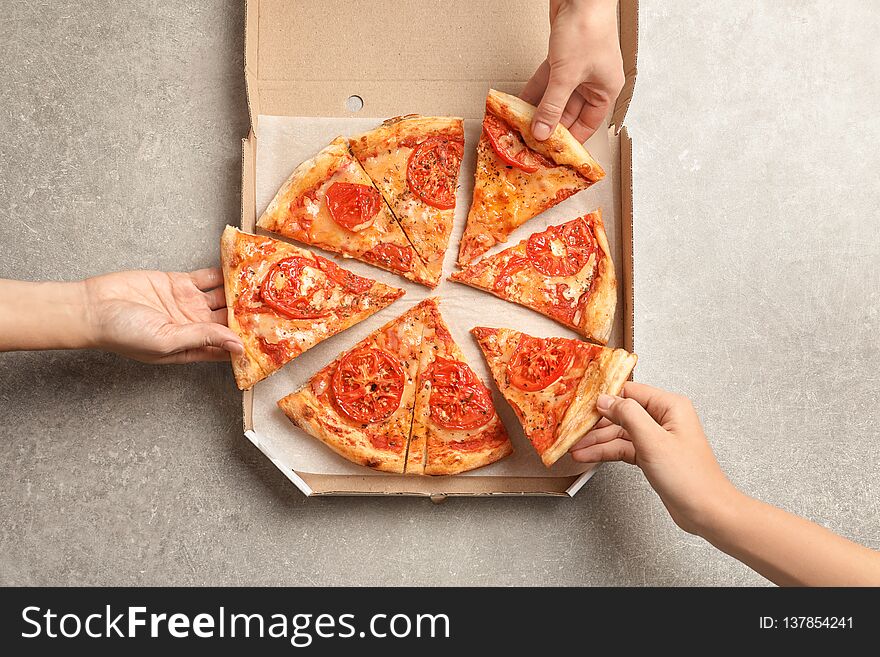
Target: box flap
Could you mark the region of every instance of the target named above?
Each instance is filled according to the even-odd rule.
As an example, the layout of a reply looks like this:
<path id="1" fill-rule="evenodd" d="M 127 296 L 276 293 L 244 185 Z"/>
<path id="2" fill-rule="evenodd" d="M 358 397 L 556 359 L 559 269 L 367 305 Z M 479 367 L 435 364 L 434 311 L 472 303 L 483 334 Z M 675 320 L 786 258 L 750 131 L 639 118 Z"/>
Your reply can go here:
<path id="1" fill-rule="evenodd" d="M 344 116 L 350 113 L 349 98 L 356 95 L 364 102 L 360 110 L 367 116 L 389 116 L 410 112 L 432 114 L 442 107 L 445 114 L 476 118 L 482 115 L 487 88 L 493 87 L 517 94 L 546 54 L 549 29 L 546 2 L 532 0 L 509 0 L 503 3 L 477 0 L 447 0 L 443 3 L 378 0 L 359 6 L 337 0 L 315 0 L 295 3 L 282 0 L 248 0 L 246 9 L 245 74 L 252 130 L 259 115 L 322 116 Z M 627 82 L 613 112 L 613 124 L 620 128 L 632 95 L 636 68 L 637 0 L 620 0 L 621 39 Z"/>

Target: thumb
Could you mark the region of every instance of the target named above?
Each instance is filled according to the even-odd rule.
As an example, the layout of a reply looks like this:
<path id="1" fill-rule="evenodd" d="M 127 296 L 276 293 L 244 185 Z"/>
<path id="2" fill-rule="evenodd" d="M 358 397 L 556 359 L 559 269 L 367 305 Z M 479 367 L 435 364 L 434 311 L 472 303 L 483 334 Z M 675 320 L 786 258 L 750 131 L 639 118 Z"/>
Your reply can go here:
<path id="1" fill-rule="evenodd" d="M 542 141 L 549 137 L 559 122 L 571 95 L 578 83 L 558 68 L 551 67 L 546 89 L 535 113 L 532 123 L 532 133 L 535 139 Z"/>
<path id="2" fill-rule="evenodd" d="M 596 403 L 598 411 L 610 421 L 624 429 L 633 444 L 637 448 L 658 431 L 660 427 L 642 406 L 634 399 L 601 394 L 598 398 Z"/>
<path id="3" fill-rule="evenodd" d="M 206 322 L 178 324 L 167 326 L 168 333 L 167 337 L 169 354 L 187 350 L 208 347 L 219 347 L 233 354 L 241 354 L 244 350 L 241 339 L 230 329 L 222 324 Z"/>

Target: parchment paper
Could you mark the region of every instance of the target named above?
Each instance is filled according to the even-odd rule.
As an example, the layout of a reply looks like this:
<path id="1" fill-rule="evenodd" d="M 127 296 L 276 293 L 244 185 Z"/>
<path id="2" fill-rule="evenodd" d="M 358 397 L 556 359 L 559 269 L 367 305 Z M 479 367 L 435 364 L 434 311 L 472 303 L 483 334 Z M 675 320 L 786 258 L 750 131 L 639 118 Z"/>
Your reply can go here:
<path id="1" fill-rule="evenodd" d="M 441 312 L 471 366 L 493 392 L 494 402 L 514 444 L 514 454 L 492 465 L 461 475 L 537 477 L 576 475 L 590 468 L 564 457 L 548 470 L 531 446 L 513 412 L 498 391 L 479 348 L 469 331 L 473 326 L 508 327 L 538 336 L 580 337 L 574 332 L 535 312 L 467 286 L 446 279 L 455 269 L 459 240 L 464 229 L 472 196 L 476 145 L 480 135 L 481 119 L 465 120 L 465 154 L 461 170 L 453 231 L 444 264 L 444 277 L 435 291 L 361 262 L 309 247 L 355 272 L 404 289 L 405 296 L 368 319 L 310 349 L 270 377 L 256 385 L 253 392 L 253 425 L 261 440 L 269 445 L 275 454 L 298 472 L 359 475 L 384 474 L 350 463 L 295 426 L 279 410 L 275 401 L 303 386 L 312 375 L 377 328 L 400 315 L 427 296 L 439 296 Z M 256 155 L 255 192 L 258 218 L 294 168 L 340 135 L 348 137 L 376 127 L 383 119 L 260 116 Z M 612 252 L 618 272 L 622 260 L 620 255 L 619 220 L 614 202 L 613 170 L 607 129 L 599 129 L 587 143 L 587 148 L 606 171 L 606 178 L 529 221 L 512 234 L 508 242 L 492 249 L 491 254 L 513 245 L 550 224 L 558 224 L 601 207 Z M 610 346 L 621 345 L 623 301 L 619 285 L 617 310 Z"/>

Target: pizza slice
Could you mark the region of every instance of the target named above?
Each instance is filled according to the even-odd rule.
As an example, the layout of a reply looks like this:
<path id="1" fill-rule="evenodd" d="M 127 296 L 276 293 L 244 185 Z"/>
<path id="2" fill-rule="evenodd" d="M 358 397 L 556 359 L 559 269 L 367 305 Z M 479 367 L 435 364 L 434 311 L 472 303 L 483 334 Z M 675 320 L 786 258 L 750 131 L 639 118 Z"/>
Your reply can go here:
<path id="1" fill-rule="evenodd" d="M 339 137 L 312 158 L 299 165 L 283 185 L 258 221 L 258 226 L 286 237 L 330 251 L 352 257 L 402 275 L 416 282 L 429 284 L 431 280 L 424 265 L 364 170 L 351 154 L 346 140 Z"/>
<path id="2" fill-rule="evenodd" d="M 401 297 L 404 291 L 352 273 L 329 260 L 305 250 L 271 238 L 248 234 L 227 225 L 221 239 L 221 259 L 224 278 L 229 327 L 241 337 L 244 344 L 244 353 L 231 361 L 239 389 L 249 388 L 319 342 L 356 324 Z"/>
<path id="3" fill-rule="evenodd" d="M 293 423 L 343 457 L 358 464 L 387 472 L 404 473 L 413 415 L 422 331 L 422 309 L 417 306 L 371 334 L 320 371 L 302 389 L 279 400 L 277 404 Z"/>
<path id="4" fill-rule="evenodd" d="M 498 387 L 519 418 L 526 434 L 546 466 L 550 466 L 596 424 L 601 417 L 595 406 L 599 394 L 618 394 L 636 364 L 637 356 L 622 349 L 612 349 L 566 338 L 537 338 L 510 329 L 477 327 L 472 330 L 488 363 Z"/>
<path id="5" fill-rule="evenodd" d="M 422 301 L 424 330 L 421 345 L 421 355 L 414 415 L 406 469 L 407 474 L 450 475 L 488 465 L 512 453 L 513 449 L 505 428 L 495 410 L 490 392 L 466 362 L 462 351 L 454 341 L 433 298 Z"/>
<path id="6" fill-rule="evenodd" d="M 387 120 L 380 127 L 349 140 L 351 150 L 388 203 L 404 232 L 428 269 L 428 286 L 435 287 L 442 273 L 442 266 L 453 223 L 459 171 L 464 149 L 463 123 L 461 118 L 408 115 Z"/>
<path id="7" fill-rule="evenodd" d="M 452 275 L 451 279 L 489 292 L 503 299 L 517 303 L 537 311 L 577 331 L 591 341 L 606 344 L 610 335 L 616 304 L 616 278 L 600 210 L 534 234 L 517 245 L 485 258 L 474 265 Z"/>
<path id="8" fill-rule="evenodd" d="M 460 246 L 458 264 L 463 268 L 498 243 L 505 242 L 512 231 L 530 219 L 603 178 L 606 172 L 561 123 L 546 141 L 540 142 L 532 137 L 530 125 L 536 108 L 516 97 L 491 89 L 487 98 L 482 133 L 478 144 L 473 200 Z"/>

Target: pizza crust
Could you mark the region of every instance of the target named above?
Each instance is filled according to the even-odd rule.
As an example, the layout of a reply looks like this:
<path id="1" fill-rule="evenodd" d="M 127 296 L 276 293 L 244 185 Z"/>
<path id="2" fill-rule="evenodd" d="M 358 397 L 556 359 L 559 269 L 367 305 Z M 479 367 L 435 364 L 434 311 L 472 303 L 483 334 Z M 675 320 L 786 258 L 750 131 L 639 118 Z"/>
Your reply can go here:
<path id="1" fill-rule="evenodd" d="M 221 263 L 224 274 L 224 288 L 227 310 L 227 323 L 229 328 L 243 339 L 244 353 L 232 358 L 232 365 L 237 387 L 242 390 L 249 389 L 257 382 L 269 375 L 263 365 L 264 355 L 254 348 L 253 341 L 245 338 L 245 333 L 235 316 L 234 309 L 236 298 L 234 285 L 230 284 L 225 273 L 234 271 L 234 264 L 236 232 L 227 228 L 221 236 Z"/>
<path id="2" fill-rule="evenodd" d="M 617 281 L 612 257 L 603 222 L 601 208 L 592 213 L 591 225 L 599 247 L 604 255 L 597 264 L 596 270 L 590 292 L 590 297 L 585 307 L 579 326 L 580 333 L 588 339 L 603 345 L 607 344 L 613 327 L 613 323 L 617 302 Z"/>
<path id="3" fill-rule="evenodd" d="M 557 164 L 571 167 L 593 184 L 605 177 L 605 171 L 580 142 L 578 142 L 562 124 L 558 124 L 547 140 L 539 141 L 532 136 L 531 125 L 536 108 L 518 97 L 495 90 L 490 88 L 486 103 L 487 109 L 504 120 L 521 134 L 525 142 L 529 147 Z"/>
<path id="4" fill-rule="evenodd" d="M 596 407 L 596 400 L 600 394 L 618 395 L 637 362 L 637 356 L 622 349 L 604 350 L 599 358 L 591 364 L 580 383 L 575 397 L 559 425 L 555 442 L 541 456 L 543 463 L 549 467 L 560 458 L 602 418 Z"/>
<path id="5" fill-rule="evenodd" d="M 377 128 L 353 137 L 349 140 L 352 148 L 358 158 L 369 157 L 386 148 L 391 144 L 409 140 L 421 140 L 431 136 L 447 134 L 452 138 L 464 140 L 463 119 L 458 117 L 423 116 L 414 114 L 390 118 L 386 120 Z"/>
<path id="6" fill-rule="evenodd" d="M 298 393 L 289 395 L 277 402 L 278 406 L 293 423 L 312 436 L 318 439 L 332 450 L 344 458 L 359 465 L 382 471 L 401 474 L 404 470 L 405 451 L 400 454 L 386 453 L 369 446 L 367 441 L 356 435 L 356 430 L 348 427 L 336 417 L 329 416 L 324 405 L 320 403 L 308 386 Z"/>
<path id="7" fill-rule="evenodd" d="M 300 196 L 307 190 L 322 183 L 334 173 L 342 160 L 348 157 L 348 142 L 342 137 L 337 137 L 328 146 L 311 158 L 301 163 L 292 173 L 277 193 L 257 222 L 258 227 L 274 232 L 280 232 L 287 216 L 287 209 L 292 201 Z"/>

